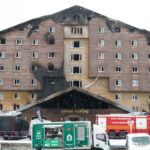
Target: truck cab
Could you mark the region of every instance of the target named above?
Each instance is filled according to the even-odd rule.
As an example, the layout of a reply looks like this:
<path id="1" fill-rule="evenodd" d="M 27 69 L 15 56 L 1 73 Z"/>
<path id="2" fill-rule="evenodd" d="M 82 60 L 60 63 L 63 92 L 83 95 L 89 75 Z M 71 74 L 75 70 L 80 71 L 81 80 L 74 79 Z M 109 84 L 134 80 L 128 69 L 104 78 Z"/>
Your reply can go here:
<path id="1" fill-rule="evenodd" d="M 150 136 L 148 134 L 144 133 L 137 133 L 133 134 L 128 134 L 126 138 L 126 150 L 150 150 Z"/>
<path id="2" fill-rule="evenodd" d="M 106 150 L 110 150 L 110 144 L 108 136 L 106 132 L 98 125 L 94 124 L 93 127 L 93 145 L 94 149 Z"/>

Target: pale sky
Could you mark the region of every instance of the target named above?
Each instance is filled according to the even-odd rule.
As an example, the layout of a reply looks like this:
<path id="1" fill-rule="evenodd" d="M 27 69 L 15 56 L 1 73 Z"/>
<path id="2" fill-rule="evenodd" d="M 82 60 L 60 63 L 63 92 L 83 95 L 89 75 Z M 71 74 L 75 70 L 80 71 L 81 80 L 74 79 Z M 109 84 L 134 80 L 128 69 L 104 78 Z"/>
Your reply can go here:
<path id="1" fill-rule="evenodd" d="M 113 19 L 122 21 L 123 22 L 128 24 L 139 28 L 149 30 L 150 32 L 150 0 L 0 0 L 0 30 L 2 30 L 32 19 L 46 15 L 49 15 L 75 5 L 78 5 L 94 11 L 98 13 L 106 16 Z"/>

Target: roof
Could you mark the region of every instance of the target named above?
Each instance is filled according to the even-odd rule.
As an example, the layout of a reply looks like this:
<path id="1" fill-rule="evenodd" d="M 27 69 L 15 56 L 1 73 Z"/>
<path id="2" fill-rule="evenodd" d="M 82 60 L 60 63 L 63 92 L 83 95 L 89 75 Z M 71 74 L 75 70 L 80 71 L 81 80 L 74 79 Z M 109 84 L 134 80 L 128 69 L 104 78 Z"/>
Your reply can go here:
<path id="1" fill-rule="evenodd" d="M 113 32 L 115 32 L 115 28 L 117 28 L 123 26 L 141 33 L 146 35 L 147 39 L 150 40 L 150 32 L 146 30 L 139 29 L 137 28 L 122 22 L 117 20 L 111 19 L 105 16 L 88 9 L 85 8 L 77 5 L 74 6 L 69 8 L 53 14 L 44 16 L 27 21 L 17 25 L 4 30 L 0 31 L 0 34 L 2 34 L 4 33 L 20 27 L 29 27 L 30 29 L 30 30 L 27 36 L 30 37 L 30 36 L 36 27 L 43 21 L 48 20 L 46 19 L 51 19 L 55 22 L 62 25 L 72 25 L 70 24 L 86 25 L 89 23 L 92 18 L 104 18 L 109 29 Z"/>
<path id="2" fill-rule="evenodd" d="M 128 137 L 132 137 L 130 138 L 135 137 L 141 137 L 148 136 L 148 137 L 150 136 L 146 133 L 131 133 L 133 134 L 128 134 Z"/>
<path id="3" fill-rule="evenodd" d="M 70 92 L 74 90 L 82 93 L 92 97 L 96 99 L 112 105 L 127 112 L 132 112 L 132 110 L 128 109 L 128 108 L 121 105 L 110 100 L 100 96 L 96 94 L 94 94 L 82 88 L 74 87 L 70 87 L 72 88 L 68 88 L 64 90 L 60 91 L 46 97 L 41 99 L 36 102 L 26 105 L 17 110 L 17 112 L 21 112 L 30 108 L 41 104 L 48 101 L 53 99 L 62 95 Z"/>

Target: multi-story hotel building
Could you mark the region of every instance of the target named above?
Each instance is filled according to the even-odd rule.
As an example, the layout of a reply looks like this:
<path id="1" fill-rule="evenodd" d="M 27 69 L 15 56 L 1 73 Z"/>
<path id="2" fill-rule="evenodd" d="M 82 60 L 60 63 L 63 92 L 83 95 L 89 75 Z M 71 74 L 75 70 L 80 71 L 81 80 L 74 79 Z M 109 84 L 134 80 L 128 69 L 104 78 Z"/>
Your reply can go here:
<path id="1" fill-rule="evenodd" d="M 121 22 L 109 18 L 87 9 L 77 6 L 75 6 L 51 15 L 45 16 L 28 21 L 7 29 L 0 32 L 0 110 L 14 110 L 59 91 L 63 90 L 71 86 L 77 86 L 97 95 L 101 96 L 135 111 L 145 111 L 149 112 L 150 108 L 150 32 L 136 28 Z"/>

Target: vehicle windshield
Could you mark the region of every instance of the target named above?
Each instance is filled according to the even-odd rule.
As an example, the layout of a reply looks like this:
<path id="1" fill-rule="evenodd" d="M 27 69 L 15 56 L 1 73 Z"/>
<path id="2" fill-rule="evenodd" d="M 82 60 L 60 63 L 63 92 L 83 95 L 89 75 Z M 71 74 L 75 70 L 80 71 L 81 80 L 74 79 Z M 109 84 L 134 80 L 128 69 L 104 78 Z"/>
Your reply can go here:
<path id="1" fill-rule="evenodd" d="M 141 137 L 133 137 L 132 140 L 133 144 L 138 145 L 149 145 L 150 143 L 150 137 L 148 136 L 143 136 Z"/>

